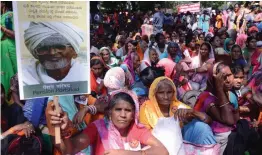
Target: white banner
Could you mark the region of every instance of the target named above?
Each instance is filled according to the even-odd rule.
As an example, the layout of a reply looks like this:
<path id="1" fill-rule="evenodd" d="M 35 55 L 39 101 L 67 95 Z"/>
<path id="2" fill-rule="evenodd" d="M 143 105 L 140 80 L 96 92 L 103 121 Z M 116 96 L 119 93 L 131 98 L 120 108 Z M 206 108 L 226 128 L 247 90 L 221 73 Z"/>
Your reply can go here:
<path id="1" fill-rule="evenodd" d="M 182 12 L 186 13 L 188 11 L 192 13 L 199 12 L 200 12 L 200 3 L 194 3 L 192 4 L 188 4 L 178 5 L 177 7 L 178 13 L 184 13 Z"/>

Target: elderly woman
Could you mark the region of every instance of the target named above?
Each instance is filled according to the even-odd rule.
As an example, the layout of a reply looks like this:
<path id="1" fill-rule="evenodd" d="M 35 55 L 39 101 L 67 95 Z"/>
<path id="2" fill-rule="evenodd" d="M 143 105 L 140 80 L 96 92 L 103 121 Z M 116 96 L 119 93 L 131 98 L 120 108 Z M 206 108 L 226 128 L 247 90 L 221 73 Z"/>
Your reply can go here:
<path id="1" fill-rule="evenodd" d="M 104 62 L 101 57 L 95 56 L 97 57 L 93 57 L 90 62 L 91 70 L 91 74 L 90 72 L 91 78 L 91 92 L 94 97 L 97 97 L 101 95 L 106 95 L 107 92 L 105 86 L 104 88 L 104 83 L 103 81 L 105 74 L 109 68 L 108 67 Z"/>
<path id="2" fill-rule="evenodd" d="M 209 71 L 209 77 L 207 83 L 207 87 L 205 91 L 199 95 L 198 99 L 195 105 L 194 109 L 201 112 L 205 112 L 214 120 L 211 125 L 212 131 L 213 131 L 217 141 L 221 146 L 221 153 L 222 155 L 226 147 L 228 141 L 228 137 L 232 129 L 233 131 L 234 126 L 239 119 L 238 104 L 235 100 L 236 98 L 230 95 L 232 93 L 228 92 L 232 89 L 234 77 L 229 67 L 223 63 L 217 62 Z"/>
<path id="3" fill-rule="evenodd" d="M 149 93 L 149 98 L 140 108 L 140 123 L 144 124 L 148 129 L 154 129 L 157 123 L 159 118 L 164 117 L 170 117 L 174 116 L 179 118 L 179 120 L 185 122 L 189 121 L 193 118 L 197 118 L 183 128 L 183 135 L 185 140 L 198 144 L 212 144 L 216 143 L 213 137 L 212 139 L 212 134 L 211 130 L 208 125 L 202 122 L 210 123 L 211 121 L 209 117 L 203 113 L 195 111 L 188 106 L 184 104 L 177 100 L 176 95 L 176 89 L 174 83 L 169 78 L 165 77 L 160 77 L 155 79 L 150 88 Z M 201 137 L 199 136 L 193 135 L 193 131 L 192 127 L 200 129 L 206 132 L 206 136 Z"/>
<path id="4" fill-rule="evenodd" d="M 119 66 L 119 61 L 113 54 L 111 50 L 107 47 L 102 47 L 100 50 L 100 54 L 103 60 L 106 64 L 107 66 L 111 68 L 114 67 Z"/>
<path id="5" fill-rule="evenodd" d="M 146 68 L 150 66 L 155 67 L 159 60 L 159 55 L 156 50 L 155 48 L 149 48 L 145 51 L 144 55 L 144 59 L 141 62 L 140 69 L 141 71 Z"/>
<path id="6" fill-rule="evenodd" d="M 166 155 L 168 153 L 164 146 L 151 134 L 149 130 L 145 128 L 138 124 L 136 119 L 137 115 L 138 109 L 136 102 L 127 92 L 120 92 L 111 96 L 112 98 L 109 104 L 107 114 L 105 118 L 96 121 L 90 124 L 89 126 L 76 136 L 72 137 L 68 129 L 71 123 L 67 116 L 65 112 L 57 113 L 50 109 L 48 113 L 51 117 L 50 123 L 54 125 L 59 125 L 63 133 L 61 134 L 65 147 L 60 147 L 63 154 L 74 154 L 85 148 L 90 145 L 92 146 L 92 154 L 101 155 L 105 154 L 110 155 L 141 154 L 155 155 L 162 154 Z M 141 145 L 148 145 L 151 147 L 146 150 L 141 150 Z"/>
<path id="7" fill-rule="evenodd" d="M 168 43 L 167 52 L 166 51 L 160 55 L 160 59 L 165 58 L 171 59 L 172 60 L 176 63 L 178 63 L 182 58 L 182 53 L 180 48 L 178 44 L 172 41 L 173 42 L 170 42 Z"/>
<path id="8" fill-rule="evenodd" d="M 108 100 L 109 102 L 110 95 L 120 90 L 121 90 L 125 89 L 126 83 L 125 73 L 123 69 L 119 67 L 115 67 L 110 69 L 106 72 L 104 79 L 104 86 L 105 86 L 107 90 L 107 94 L 105 96 L 101 97 L 98 99 L 93 98 L 91 95 L 86 95 L 87 101 L 87 106 L 82 107 L 80 111 L 74 116 L 73 123 L 80 124 L 84 119 L 86 124 L 88 124 L 94 121 L 99 119 L 104 118 L 105 109 L 108 105 Z M 92 112 L 92 108 L 94 111 L 96 112 Z"/>

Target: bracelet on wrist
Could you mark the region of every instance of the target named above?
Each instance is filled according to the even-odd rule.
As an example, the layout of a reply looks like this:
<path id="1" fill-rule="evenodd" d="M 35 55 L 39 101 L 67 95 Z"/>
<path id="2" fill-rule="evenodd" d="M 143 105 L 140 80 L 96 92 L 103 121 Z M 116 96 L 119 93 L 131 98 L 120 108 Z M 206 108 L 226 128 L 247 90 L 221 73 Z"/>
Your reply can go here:
<path id="1" fill-rule="evenodd" d="M 226 103 L 219 106 L 219 108 L 224 107 L 224 106 L 229 104 L 231 102 L 226 102 Z"/>
<path id="2" fill-rule="evenodd" d="M 87 105 L 89 106 L 85 106 L 88 110 L 89 113 L 93 115 L 95 115 L 97 112 L 97 108 L 93 105 Z"/>

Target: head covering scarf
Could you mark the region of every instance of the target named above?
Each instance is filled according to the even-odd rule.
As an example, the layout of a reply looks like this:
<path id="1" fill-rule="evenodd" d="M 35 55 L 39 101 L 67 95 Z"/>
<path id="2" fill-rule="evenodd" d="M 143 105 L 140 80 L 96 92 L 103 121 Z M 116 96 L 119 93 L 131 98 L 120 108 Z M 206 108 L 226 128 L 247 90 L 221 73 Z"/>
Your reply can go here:
<path id="1" fill-rule="evenodd" d="M 155 49 L 155 50 L 158 55 L 159 56 L 160 56 L 156 49 L 154 48 L 153 47 L 151 48 L 147 48 L 147 49 L 144 54 L 143 60 L 141 62 L 140 67 L 140 71 L 141 71 L 148 67 L 152 65 L 150 59 L 150 54 L 153 48 L 154 49 Z"/>
<path id="2" fill-rule="evenodd" d="M 203 63 L 201 58 L 201 54 L 199 51 L 198 55 L 198 59 L 194 59 L 194 61 L 192 63 L 192 67 L 195 68 L 201 67 L 199 66 Z M 212 45 L 208 42 L 204 42 L 207 43 L 210 47 L 211 51 L 209 51 L 209 57 L 208 62 L 213 63 L 214 59 L 215 59 L 214 52 Z M 202 46 L 201 44 L 200 48 Z"/>
<path id="3" fill-rule="evenodd" d="M 121 136 L 119 132 L 116 128 L 111 120 L 107 118 L 106 118 L 95 121 L 94 123 L 96 126 L 101 139 L 103 145 L 105 150 L 116 149 L 124 149 L 124 144 L 121 138 Z M 139 107 L 138 99 L 137 98 L 135 94 L 131 91 L 125 89 L 121 89 L 111 94 L 111 97 L 121 92 L 123 92 L 129 94 L 133 99 L 135 103 L 135 119 L 134 121 L 129 128 L 129 132 L 127 138 L 131 135 L 132 135 L 133 130 L 131 129 L 136 128 L 143 128 L 143 126 L 142 125 L 138 123 Z"/>
<path id="4" fill-rule="evenodd" d="M 173 78 L 170 76 L 174 75 L 173 76 L 177 73 L 176 72 L 175 68 L 176 64 L 175 62 L 167 58 L 165 58 L 161 59 L 157 64 L 157 67 L 163 67 L 165 70 L 165 76 L 169 78 Z"/>
<path id="5" fill-rule="evenodd" d="M 125 74 L 124 70 L 120 67 L 115 67 L 110 69 L 109 69 L 105 75 L 104 79 L 104 83 L 105 87 L 107 87 L 109 93 L 114 92 L 116 90 L 118 90 L 125 87 Z"/>
<path id="6" fill-rule="evenodd" d="M 135 71 L 133 65 L 134 59 L 135 61 L 135 56 L 138 55 L 134 52 L 133 52 L 127 56 L 124 61 L 124 63 L 127 67 L 129 71 L 130 72 L 133 79 L 135 80 Z"/>
<path id="7" fill-rule="evenodd" d="M 183 55 L 181 50 L 178 44 L 177 43 L 172 41 L 173 42 L 169 42 L 168 45 L 167 49 L 168 53 L 168 58 L 172 60 L 176 63 L 177 63 L 182 59 L 182 55 Z M 172 48 L 173 47 L 178 49 L 178 50 L 175 58 L 171 58 L 170 54 L 169 53 L 170 48 Z"/>
<path id="8" fill-rule="evenodd" d="M 251 65 L 253 66 L 253 70 L 252 73 L 258 72 L 257 71 L 262 69 L 262 47 L 258 47 L 255 51 L 251 57 Z M 262 44 L 262 41 L 258 41 L 260 42 L 257 42 L 257 45 Z"/>
<path id="9" fill-rule="evenodd" d="M 80 45 L 84 40 L 84 35 L 83 31 L 79 29 L 79 28 L 72 24 L 67 22 L 31 22 L 28 29 L 25 30 L 24 34 L 25 44 L 28 49 L 35 58 L 38 58 L 37 54 L 35 53 L 35 49 L 41 42 L 42 41 L 47 38 L 58 33 L 59 34 L 66 38 L 70 43 L 74 49 L 76 53 L 80 53 Z"/>
<path id="10" fill-rule="evenodd" d="M 247 35 L 245 34 L 242 34 L 238 35 L 238 36 L 236 40 L 236 44 L 240 46 L 242 50 L 244 48 L 246 40 L 247 40 Z"/>
<path id="11" fill-rule="evenodd" d="M 227 46 L 232 39 L 233 38 L 226 38 L 226 40 L 224 42 L 224 50 L 228 53 L 230 53 L 230 49 L 227 48 Z"/>
<path id="12" fill-rule="evenodd" d="M 97 94 L 96 90 L 98 86 L 98 84 L 96 80 L 97 80 L 97 79 L 94 74 L 92 70 L 92 68 L 90 72 L 91 79 L 90 77 L 91 81 L 91 91 L 95 91 Z M 95 60 L 96 59 L 102 62 L 102 63 L 104 67 L 104 69 L 110 69 L 108 67 L 104 62 L 102 58 L 98 56 L 94 56 L 91 60 Z M 104 87 L 102 90 L 102 94 L 106 94 L 106 90 Z"/>
<path id="13" fill-rule="evenodd" d="M 168 80 L 172 85 L 173 90 L 174 88 L 174 94 L 173 101 L 170 105 L 170 109 L 169 113 L 171 117 L 173 114 L 172 109 L 173 107 L 180 108 L 188 108 L 190 107 L 177 100 L 176 93 L 177 95 L 176 87 L 172 80 L 166 77 L 159 77 L 158 79 L 157 77 L 151 85 L 149 91 L 149 100 L 146 101 L 141 107 L 140 115 L 142 112 L 146 118 L 142 118 L 147 120 L 151 128 L 154 128 L 157 123 L 157 122 L 160 117 L 164 117 L 158 105 L 159 104 L 157 101 L 156 97 L 155 97 L 158 86 L 163 80 Z M 140 119 L 141 121 L 141 118 Z"/>
<path id="14" fill-rule="evenodd" d="M 119 62 L 119 61 L 114 55 L 111 50 L 107 47 L 102 47 L 100 50 L 100 55 L 101 55 L 103 50 L 108 50 L 110 55 L 109 65 L 108 63 L 107 66 L 111 68 L 114 67 L 118 66 Z"/>

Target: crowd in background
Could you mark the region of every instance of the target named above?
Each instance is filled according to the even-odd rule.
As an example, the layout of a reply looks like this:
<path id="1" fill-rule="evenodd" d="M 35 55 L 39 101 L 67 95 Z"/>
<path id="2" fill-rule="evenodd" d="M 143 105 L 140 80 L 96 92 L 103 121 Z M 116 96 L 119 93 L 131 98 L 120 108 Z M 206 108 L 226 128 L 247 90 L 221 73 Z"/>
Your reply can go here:
<path id="1" fill-rule="evenodd" d="M 146 13 L 136 12 L 118 11 L 113 14 L 91 13 L 90 46 L 90 66 L 91 94 L 59 96 L 59 101 L 61 113 L 55 111 L 52 97 L 40 98 L 20 101 L 19 94 L 15 46 L 13 12 L 10 3 L 1 2 L 1 141 L 3 154 L 29 154 L 95 154 L 134 154 L 139 153 L 143 155 L 156 154 L 196 154 L 200 151 L 203 155 L 210 154 L 232 155 L 241 154 L 260 155 L 262 143 L 262 6 L 255 2 L 236 3 L 223 10 L 214 10 L 204 9 L 197 13 L 164 13 L 159 5 L 155 5 L 155 10 L 151 10 Z M 62 145 L 54 145 L 54 125 L 60 125 L 62 140 Z M 153 25 L 152 35 L 144 35 L 141 28 L 142 24 Z"/>

